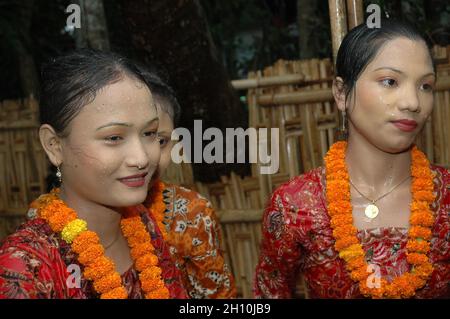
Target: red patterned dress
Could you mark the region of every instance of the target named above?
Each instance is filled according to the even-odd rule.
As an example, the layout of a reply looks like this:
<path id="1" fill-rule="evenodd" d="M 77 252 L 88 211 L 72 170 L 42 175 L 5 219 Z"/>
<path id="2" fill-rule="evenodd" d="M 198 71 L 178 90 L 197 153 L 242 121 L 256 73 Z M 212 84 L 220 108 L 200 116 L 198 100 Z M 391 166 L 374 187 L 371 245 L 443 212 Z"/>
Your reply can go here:
<path id="1" fill-rule="evenodd" d="M 35 218 L 25 223 L 14 233 L 3 240 L 0 246 L 0 298 L 13 299 L 33 299 L 37 298 L 54 299 L 66 299 L 70 298 L 87 299 L 99 297 L 93 288 L 92 282 L 88 281 L 81 277 L 80 288 L 71 288 L 73 281 L 69 276 L 74 273 L 70 265 L 78 265 L 82 271 L 82 266 L 77 261 L 77 256 L 68 244 L 52 231 L 49 225 L 43 219 Z M 143 221 L 149 232 L 152 244 L 155 248 L 155 253 L 159 260 L 159 266 L 162 270 L 162 277 L 170 294 L 170 298 L 187 298 L 186 292 L 182 283 L 179 270 L 174 265 L 167 245 L 164 241 L 155 221 L 142 204 L 135 207 L 140 210 Z M 143 299 L 137 272 L 133 266 L 127 271 L 121 275 L 123 284 L 127 291 L 130 299 Z"/>
<path id="2" fill-rule="evenodd" d="M 254 279 L 254 294 L 256 298 L 291 298 L 299 273 L 303 274 L 311 298 L 365 298 L 360 294 L 358 283 L 353 281 L 345 268 L 344 262 L 335 251 L 330 218 L 327 212 L 325 167 L 321 167 L 294 178 L 277 189 L 273 194 L 264 214 L 263 223 L 263 240 L 261 252 Z M 440 167 L 430 166 L 436 174 L 434 181 L 434 191 L 437 195 L 431 208 L 435 215 L 435 223 L 432 229 L 431 249 L 428 255 L 433 265 L 434 270 L 426 285 L 416 292 L 415 298 L 450 298 L 450 193 L 447 187 L 450 181 L 450 172 Z M 377 228 L 358 231 L 358 237 L 366 254 L 366 262 L 380 266 L 381 275 L 389 281 L 411 270 L 406 258 L 407 228 L 391 228 Z"/>

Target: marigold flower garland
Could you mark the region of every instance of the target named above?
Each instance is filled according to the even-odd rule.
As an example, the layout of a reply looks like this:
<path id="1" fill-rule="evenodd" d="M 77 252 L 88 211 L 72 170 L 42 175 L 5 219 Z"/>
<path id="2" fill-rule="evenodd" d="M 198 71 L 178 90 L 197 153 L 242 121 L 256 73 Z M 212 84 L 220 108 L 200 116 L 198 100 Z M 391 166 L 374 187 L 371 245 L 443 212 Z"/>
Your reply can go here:
<path id="1" fill-rule="evenodd" d="M 78 254 L 78 261 L 85 267 L 83 273 L 85 278 L 92 281 L 94 288 L 100 295 L 101 299 L 125 299 L 129 296 L 122 283 L 120 274 L 115 271 L 115 266 L 112 260 L 104 255 L 104 249 L 97 234 L 87 229 L 87 222 L 77 218 L 76 212 L 65 204 L 58 196 L 59 189 L 55 189 L 50 194 L 42 195 L 31 207 L 37 209 L 40 217 L 47 221 L 53 231 L 61 234 L 62 238 L 71 245 L 74 252 Z M 139 273 L 141 287 L 147 299 L 164 299 L 169 298 L 169 293 L 161 276 L 162 271 L 158 266 L 158 257 L 153 254 L 154 250 L 151 240 L 138 212 L 132 209 L 128 208 L 121 220 L 121 228 L 131 250 L 130 253 L 136 269 Z"/>
<path id="2" fill-rule="evenodd" d="M 422 288 L 433 271 L 433 267 L 426 255 L 430 249 L 431 227 L 434 223 L 434 217 L 430 209 L 431 204 L 435 198 L 433 191 L 433 175 L 429 167 L 429 162 L 424 154 L 414 146 L 411 152 L 412 196 L 410 224 L 410 229 L 408 233 L 407 252 L 407 261 L 412 267 L 411 271 L 397 277 L 390 283 L 382 277 L 379 288 L 368 286 L 369 266 L 365 259 L 365 253 L 357 237 L 357 230 L 353 225 L 353 221 L 349 177 L 345 161 L 345 154 L 347 143 L 343 141 L 333 144 L 325 158 L 326 174 L 326 193 L 328 204 L 328 212 L 331 218 L 331 225 L 335 242 L 335 249 L 339 252 L 339 256 L 346 262 L 346 268 L 350 273 L 350 277 L 355 281 L 359 282 L 359 287 L 362 294 L 368 297 L 377 298 L 408 298 L 414 296 L 416 290 Z"/>

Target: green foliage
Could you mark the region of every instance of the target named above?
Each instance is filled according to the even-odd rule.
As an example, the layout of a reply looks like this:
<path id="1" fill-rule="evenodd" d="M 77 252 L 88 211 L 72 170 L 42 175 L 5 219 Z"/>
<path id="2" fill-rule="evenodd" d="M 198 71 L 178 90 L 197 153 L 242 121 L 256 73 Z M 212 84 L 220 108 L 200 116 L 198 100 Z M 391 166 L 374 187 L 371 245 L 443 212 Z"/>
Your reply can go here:
<path id="1" fill-rule="evenodd" d="M 245 77 L 248 71 L 260 69 L 281 58 L 288 59 L 298 59 L 298 37 L 296 29 L 296 16 L 292 17 L 291 7 L 295 7 L 295 1 L 236 0 L 231 1 L 215 0 L 203 0 L 201 3 L 209 23 L 209 27 L 215 44 L 222 56 L 231 78 Z"/>

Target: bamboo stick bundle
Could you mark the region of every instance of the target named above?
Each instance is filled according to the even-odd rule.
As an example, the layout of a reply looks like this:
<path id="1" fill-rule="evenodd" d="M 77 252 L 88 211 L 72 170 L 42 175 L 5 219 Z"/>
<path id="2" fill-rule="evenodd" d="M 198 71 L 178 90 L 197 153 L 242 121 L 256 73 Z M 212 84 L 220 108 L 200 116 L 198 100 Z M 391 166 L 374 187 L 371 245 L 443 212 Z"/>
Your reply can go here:
<path id="1" fill-rule="evenodd" d="M 346 5 L 347 11 L 347 20 L 348 30 L 350 30 L 363 22 L 364 17 L 363 10 L 363 1 L 361 0 L 348 0 L 346 1 L 347 7 Z"/>
<path id="2" fill-rule="evenodd" d="M 328 3 L 329 3 L 330 23 L 331 29 L 332 43 L 333 57 L 333 61 L 336 61 L 337 53 L 340 45 L 344 37 L 347 32 L 347 18 L 345 2 L 344 0 L 329 0 Z"/>

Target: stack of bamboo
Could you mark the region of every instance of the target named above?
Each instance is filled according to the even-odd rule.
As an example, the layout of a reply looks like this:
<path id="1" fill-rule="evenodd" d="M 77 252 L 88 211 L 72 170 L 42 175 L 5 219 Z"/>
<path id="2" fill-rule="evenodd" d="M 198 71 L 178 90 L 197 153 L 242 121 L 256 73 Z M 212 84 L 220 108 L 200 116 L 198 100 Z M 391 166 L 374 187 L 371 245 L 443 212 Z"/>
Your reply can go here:
<path id="1" fill-rule="evenodd" d="M 8 234 L 13 231 L 15 227 L 23 221 L 29 202 L 46 191 L 46 180 L 48 166 L 45 154 L 40 144 L 38 134 L 38 122 L 37 118 L 38 110 L 38 106 L 36 100 L 32 98 L 16 101 L 3 101 L 0 106 L 0 204 L 0 238 Z"/>

